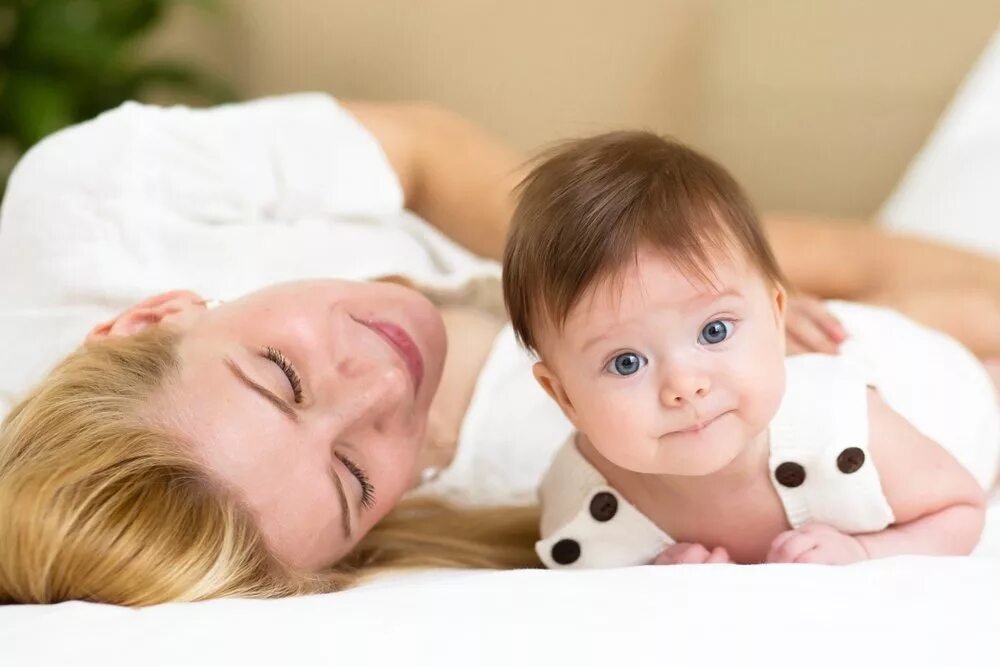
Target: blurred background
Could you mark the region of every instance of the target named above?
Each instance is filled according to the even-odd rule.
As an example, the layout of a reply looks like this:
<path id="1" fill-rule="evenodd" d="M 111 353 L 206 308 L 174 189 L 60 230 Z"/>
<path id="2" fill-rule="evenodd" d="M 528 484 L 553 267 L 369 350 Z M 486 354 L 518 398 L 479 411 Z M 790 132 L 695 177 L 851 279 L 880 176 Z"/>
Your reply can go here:
<path id="1" fill-rule="evenodd" d="M 527 153 L 555 139 L 620 127 L 646 127 L 678 137 L 722 161 L 744 183 L 760 208 L 859 218 L 871 217 L 891 190 L 1000 21 L 998 0 L 960 0 L 952 3 L 891 0 L 507 0 L 503 3 L 467 0 L 0 0 L 0 168 L 39 137 L 63 124 L 85 118 L 130 97 L 197 104 L 301 90 L 323 90 L 347 98 L 430 100 L 466 116 Z"/>

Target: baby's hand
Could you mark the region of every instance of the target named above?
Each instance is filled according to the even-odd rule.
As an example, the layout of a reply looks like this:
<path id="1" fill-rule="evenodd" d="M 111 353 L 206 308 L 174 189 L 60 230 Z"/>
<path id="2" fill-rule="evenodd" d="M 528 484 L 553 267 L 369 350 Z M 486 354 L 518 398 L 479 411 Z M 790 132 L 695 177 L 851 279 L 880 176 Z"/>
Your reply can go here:
<path id="1" fill-rule="evenodd" d="M 710 551 L 701 544 L 693 543 L 678 543 L 667 547 L 652 563 L 659 565 L 686 564 L 725 563 L 731 562 L 728 552 L 722 547 L 716 547 Z"/>
<path id="2" fill-rule="evenodd" d="M 840 345 L 846 338 L 846 334 L 838 319 L 828 311 L 822 301 L 814 298 L 802 296 L 792 296 L 788 299 L 786 315 L 787 354 L 791 355 L 812 352 L 830 354 L 837 354 Z"/>
<path id="3" fill-rule="evenodd" d="M 833 527 L 822 523 L 809 523 L 797 529 L 786 531 L 778 535 L 773 541 L 765 560 L 770 563 L 847 564 L 869 559 L 864 547 L 856 537 L 845 534 Z"/>

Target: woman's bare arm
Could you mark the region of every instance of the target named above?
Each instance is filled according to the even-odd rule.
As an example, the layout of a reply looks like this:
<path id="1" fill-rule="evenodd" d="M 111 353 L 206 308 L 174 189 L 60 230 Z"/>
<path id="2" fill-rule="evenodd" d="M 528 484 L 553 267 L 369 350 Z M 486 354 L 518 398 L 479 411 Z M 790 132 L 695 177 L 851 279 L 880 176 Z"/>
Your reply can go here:
<path id="1" fill-rule="evenodd" d="M 925 324 L 952 334 L 982 357 L 1000 356 L 1000 261 L 926 240 L 892 234 L 871 225 L 789 216 L 769 216 L 764 222 L 779 262 L 796 290 L 823 298 L 843 298 L 890 306 Z M 525 174 L 524 158 L 458 115 L 431 105 L 408 103 L 346 102 L 342 103 L 379 140 L 402 184 L 406 206 L 462 245 L 482 256 L 500 258 L 515 201 L 511 191 Z"/>
<path id="2" fill-rule="evenodd" d="M 380 141 L 403 186 L 407 206 L 468 248 L 495 258 L 500 255 L 515 202 L 511 191 L 525 174 L 524 158 L 456 114 L 429 104 L 349 101 L 342 104 Z M 917 288 L 963 287 L 977 285 L 1000 293 L 1000 263 L 988 257 L 917 238 L 894 234 L 870 225 L 797 216 L 777 215 L 766 217 L 765 225 L 779 261 L 795 288 L 820 297 L 867 300 Z"/>
<path id="3" fill-rule="evenodd" d="M 875 226 L 851 221 L 822 220 L 803 216 L 773 215 L 766 218 L 765 225 L 780 264 L 793 284 L 802 291 L 826 298 L 866 300 L 873 296 L 920 288 L 936 288 L 979 286 L 1000 294 L 1000 262 L 990 257 L 932 241 L 890 232 Z"/>
<path id="4" fill-rule="evenodd" d="M 877 227 L 843 221 L 839 222 L 786 216 L 772 216 L 764 222 L 779 262 L 796 291 L 824 298 L 839 298 L 872 303 L 893 308 L 926 325 L 950 334 L 983 358 L 1000 357 L 1000 260 L 923 239 L 890 233 Z"/>
<path id="5" fill-rule="evenodd" d="M 380 142 L 399 178 L 404 191 L 406 206 L 456 241 L 476 253 L 488 257 L 500 259 L 515 201 L 511 192 L 522 177 L 523 158 L 456 114 L 430 105 L 409 103 L 343 102 L 343 106 L 353 114 Z"/>

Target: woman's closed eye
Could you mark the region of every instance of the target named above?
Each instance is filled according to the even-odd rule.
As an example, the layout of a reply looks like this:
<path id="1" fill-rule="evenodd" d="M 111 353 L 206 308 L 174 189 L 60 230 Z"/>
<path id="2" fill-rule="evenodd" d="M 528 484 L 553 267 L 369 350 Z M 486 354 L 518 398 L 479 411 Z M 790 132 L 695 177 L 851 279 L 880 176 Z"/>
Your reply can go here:
<path id="1" fill-rule="evenodd" d="M 295 367 L 279 349 L 271 346 L 266 346 L 263 351 L 263 356 L 279 367 L 287 378 L 292 391 L 295 404 L 301 404 L 303 399 L 302 383 L 301 378 Z"/>
<path id="2" fill-rule="evenodd" d="M 351 459 L 338 452 L 335 456 L 357 480 L 361 488 L 361 506 L 365 509 L 369 509 L 374 506 L 375 496 L 375 489 L 365 471 Z"/>

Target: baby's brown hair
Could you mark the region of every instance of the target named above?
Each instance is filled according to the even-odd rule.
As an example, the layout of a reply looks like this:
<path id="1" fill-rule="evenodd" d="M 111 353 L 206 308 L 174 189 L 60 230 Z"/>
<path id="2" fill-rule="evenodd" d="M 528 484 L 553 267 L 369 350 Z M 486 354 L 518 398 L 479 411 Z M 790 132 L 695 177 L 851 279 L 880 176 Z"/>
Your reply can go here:
<path id="1" fill-rule="evenodd" d="M 546 322 L 561 330 L 570 312 L 589 287 L 619 271 L 645 243 L 662 250 L 690 274 L 711 281 L 709 259 L 713 251 L 737 249 L 773 284 L 783 285 L 785 281 L 753 207 L 735 179 L 717 163 L 678 142 L 644 131 L 620 131 L 572 141 L 548 152 L 519 186 L 519 201 L 512 220 L 503 259 L 503 286 L 505 300 L 517 338 L 527 349 L 537 352 L 539 327 Z"/>

